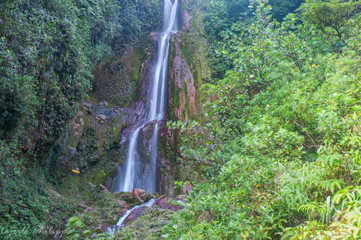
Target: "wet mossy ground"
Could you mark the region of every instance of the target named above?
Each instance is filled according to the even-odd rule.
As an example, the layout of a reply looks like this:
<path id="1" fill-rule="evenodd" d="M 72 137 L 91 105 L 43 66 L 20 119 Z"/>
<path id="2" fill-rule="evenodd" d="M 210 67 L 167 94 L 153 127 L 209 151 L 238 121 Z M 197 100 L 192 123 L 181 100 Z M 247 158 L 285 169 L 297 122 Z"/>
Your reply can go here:
<path id="1" fill-rule="evenodd" d="M 162 236 L 162 228 L 169 223 L 171 215 L 175 212 L 167 209 L 159 209 L 155 208 L 157 209 L 148 210 L 141 216 L 135 219 L 130 222 L 120 231 L 115 234 L 115 239 L 121 240 L 136 239 L 149 240 L 153 240 L 164 239 Z"/>
<path id="2" fill-rule="evenodd" d="M 65 234 L 71 230 L 75 230 L 79 233 L 86 230 L 89 230 L 91 234 L 89 235 L 90 239 L 96 239 L 96 235 L 102 233 L 107 226 L 116 224 L 125 211 L 125 207 L 130 208 L 141 203 L 136 197 L 132 197 L 130 193 L 111 193 L 105 190 L 100 185 L 96 185 L 89 181 L 87 174 L 80 175 L 74 174 L 73 176 L 69 176 L 62 185 L 57 188 L 48 188 L 48 195 L 52 203 L 56 205 L 58 212 L 50 212 L 47 217 L 52 218 L 57 217 L 61 219 L 53 219 L 52 222 L 58 222 L 55 230 L 59 229 L 64 230 L 65 235 L 60 239 L 75 239 L 68 236 Z M 80 229 L 74 229 L 74 227 L 66 227 L 66 220 L 71 217 L 74 217 L 86 225 Z M 48 234 L 50 235 L 43 235 L 41 239 L 53 239 L 54 235 Z M 145 200 L 150 200 L 153 196 L 149 195 Z M 132 222 L 130 222 L 129 226 L 132 226 Z"/>

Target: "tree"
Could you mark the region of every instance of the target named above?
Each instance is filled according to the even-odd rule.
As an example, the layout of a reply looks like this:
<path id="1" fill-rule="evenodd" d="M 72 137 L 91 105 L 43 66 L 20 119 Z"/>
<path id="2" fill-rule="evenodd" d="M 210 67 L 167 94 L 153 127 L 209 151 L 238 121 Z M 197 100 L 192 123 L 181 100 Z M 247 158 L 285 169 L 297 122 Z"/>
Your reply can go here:
<path id="1" fill-rule="evenodd" d="M 355 15 L 360 4 L 359 2 L 341 2 L 336 0 L 329 2 L 321 2 L 317 1 L 312 3 L 306 2 L 308 3 L 304 6 L 305 10 L 304 20 L 309 23 L 313 24 L 325 34 L 330 36 L 334 36 L 338 37 L 339 42 L 341 43 L 345 33 L 349 30 L 350 26 L 346 23 Z"/>

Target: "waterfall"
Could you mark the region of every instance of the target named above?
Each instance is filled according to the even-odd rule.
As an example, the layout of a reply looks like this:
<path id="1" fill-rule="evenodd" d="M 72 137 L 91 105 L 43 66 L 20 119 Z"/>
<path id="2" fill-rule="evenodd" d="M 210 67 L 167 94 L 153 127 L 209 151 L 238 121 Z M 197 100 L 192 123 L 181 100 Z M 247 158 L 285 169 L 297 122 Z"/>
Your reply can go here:
<path id="1" fill-rule="evenodd" d="M 133 188 L 139 188 L 143 189 L 149 193 L 155 192 L 157 187 L 157 160 L 158 130 L 159 126 L 158 122 L 164 118 L 166 112 L 167 82 L 167 75 L 169 50 L 170 36 L 178 31 L 177 15 L 178 9 L 178 0 L 164 0 L 164 9 L 163 30 L 160 34 L 157 57 L 151 83 L 150 95 L 148 103 L 148 109 L 146 118 L 141 126 L 134 130 L 130 136 L 127 156 L 124 165 L 118 168 L 118 174 L 114 191 L 117 192 L 128 192 L 133 190 Z M 148 167 L 141 166 L 142 164 L 139 160 L 138 145 L 139 131 L 149 123 L 155 121 L 154 132 L 151 141 L 151 147 L 150 166 Z"/>

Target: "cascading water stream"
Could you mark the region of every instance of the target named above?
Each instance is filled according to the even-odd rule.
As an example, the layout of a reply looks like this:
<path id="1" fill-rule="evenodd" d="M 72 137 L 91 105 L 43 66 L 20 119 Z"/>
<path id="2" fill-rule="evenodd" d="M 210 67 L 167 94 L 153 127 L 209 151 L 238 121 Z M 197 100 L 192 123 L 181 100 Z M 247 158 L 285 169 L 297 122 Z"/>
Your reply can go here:
<path id="1" fill-rule="evenodd" d="M 158 121 L 162 120 L 165 115 L 166 111 L 167 74 L 170 36 L 178 31 L 177 20 L 178 4 L 178 0 L 164 0 L 164 16 L 163 31 L 161 34 L 158 49 L 158 53 L 152 80 L 152 87 L 148 105 L 148 109 L 147 116 L 143 124 L 135 130 L 130 136 L 128 152 L 124 165 L 118 169 L 118 173 L 116 186 L 113 190 L 116 192 L 126 192 L 131 191 L 135 188 L 141 188 L 150 193 L 156 192 L 157 158 L 158 130 Z M 141 167 L 139 161 L 138 145 L 139 131 L 149 123 L 155 121 L 154 131 L 151 144 L 150 167 L 146 168 L 144 171 L 140 172 Z"/>

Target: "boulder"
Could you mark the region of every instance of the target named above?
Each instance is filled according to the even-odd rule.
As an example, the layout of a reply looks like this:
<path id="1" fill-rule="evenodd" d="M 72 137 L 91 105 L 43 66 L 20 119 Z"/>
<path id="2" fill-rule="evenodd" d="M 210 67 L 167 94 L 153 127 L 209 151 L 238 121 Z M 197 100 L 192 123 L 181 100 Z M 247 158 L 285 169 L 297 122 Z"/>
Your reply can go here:
<path id="1" fill-rule="evenodd" d="M 164 226 L 168 224 L 170 221 L 164 220 L 160 220 L 159 222 L 158 220 L 158 225 Z"/>
<path id="2" fill-rule="evenodd" d="M 107 116 L 103 114 L 100 114 L 96 116 L 96 119 L 101 122 L 105 122 L 107 120 Z"/>
<path id="3" fill-rule="evenodd" d="M 132 198 L 133 197 L 135 197 L 142 203 L 144 203 L 144 201 L 147 195 L 147 193 L 142 189 L 135 188 L 131 193 Z"/>
<path id="4" fill-rule="evenodd" d="M 136 219 L 137 218 L 142 215 L 143 215 L 144 211 L 148 209 L 148 207 L 144 206 L 145 207 L 138 208 L 133 211 L 132 212 L 124 221 L 123 224 L 125 224 L 132 220 Z"/>
<path id="5" fill-rule="evenodd" d="M 102 188 L 105 193 L 110 193 L 110 192 L 104 185 L 100 184 L 98 185 Z"/>
<path id="6" fill-rule="evenodd" d="M 52 198 L 53 197 L 55 200 L 61 200 L 63 197 L 57 192 L 55 190 L 49 189 L 49 196 L 50 194 Z"/>
<path id="7" fill-rule="evenodd" d="M 192 191 L 193 187 L 191 183 L 189 182 L 187 182 L 181 189 L 183 195 L 187 195 Z"/>
<path id="8" fill-rule="evenodd" d="M 156 200 L 156 205 L 160 207 L 159 208 L 163 209 L 167 209 L 172 211 L 176 211 L 184 209 L 185 206 L 179 203 L 178 205 L 177 201 L 179 201 L 183 202 L 183 200 L 181 199 L 173 199 L 165 196 Z"/>

